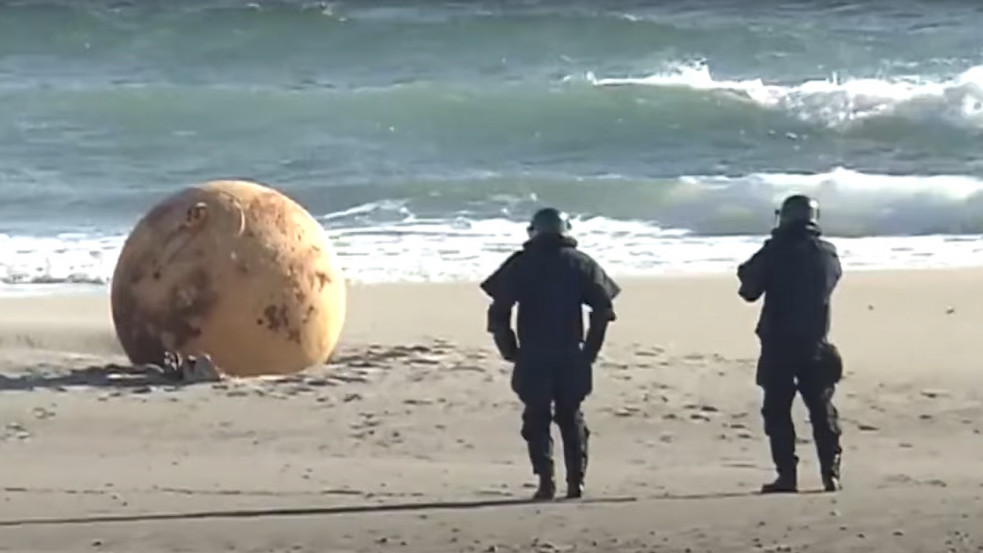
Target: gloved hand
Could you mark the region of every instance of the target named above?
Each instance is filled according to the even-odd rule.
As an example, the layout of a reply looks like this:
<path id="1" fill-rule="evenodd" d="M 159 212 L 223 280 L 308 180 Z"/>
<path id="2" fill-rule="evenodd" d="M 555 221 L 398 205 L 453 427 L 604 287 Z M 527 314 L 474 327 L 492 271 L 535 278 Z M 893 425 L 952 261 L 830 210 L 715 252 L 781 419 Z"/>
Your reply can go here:
<path id="1" fill-rule="evenodd" d="M 503 359 L 509 362 L 515 362 L 518 357 L 519 350 L 515 334 L 510 328 L 509 330 L 495 333 L 493 336 L 496 347 Z"/>
<path id="2" fill-rule="evenodd" d="M 596 362 L 597 358 L 599 355 L 599 351 L 591 347 L 587 344 L 583 344 L 582 351 L 587 361 L 592 364 Z"/>
<path id="3" fill-rule="evenodd" d="M 608 309 L 607 312 L 601 311 L 592 311 L 585 339 L 582 345 L 582 350 L 587 358 L 588 362 L 592 364 L 596 361 L 603 346 L 606 334 L 607 327 L 611 321 L 615 320 L 615 315 L 613 309 Z"/>
<path id="4" fill-rule="evenodd" d="M 593 364 L 597 359 L 602 348 L 606 329 L 606 323 L 599 323 L 591 326 L 588 330 L 586 339 L 582 345 L 582 350 L 588 362 Z"/>

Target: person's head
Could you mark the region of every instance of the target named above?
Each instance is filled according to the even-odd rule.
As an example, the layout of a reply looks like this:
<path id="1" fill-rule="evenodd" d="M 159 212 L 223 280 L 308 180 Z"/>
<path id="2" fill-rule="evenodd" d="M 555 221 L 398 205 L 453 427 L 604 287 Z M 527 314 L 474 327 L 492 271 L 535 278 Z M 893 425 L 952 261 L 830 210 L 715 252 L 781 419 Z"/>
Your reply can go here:
<path id="1" fill-rule="evenodd" d="M 791 225 L 798 225 L 818 222 L 819 216 L 819 205 L 816 200 L 808 196 L 801 194 L 796 194 L 786 198 L 775 212 L 778 226 L 785 227 Z"/>
<path id="2" fill-rule="evenodd" d="M 571 224 L 567 214 L 554 208 L 544 208 L 537 211 L 533 216 L 527 228 L 527 232 L 530 239 L 534 238 L 541 235 L 547 235 L 566 236 L 571 229 Z"/>

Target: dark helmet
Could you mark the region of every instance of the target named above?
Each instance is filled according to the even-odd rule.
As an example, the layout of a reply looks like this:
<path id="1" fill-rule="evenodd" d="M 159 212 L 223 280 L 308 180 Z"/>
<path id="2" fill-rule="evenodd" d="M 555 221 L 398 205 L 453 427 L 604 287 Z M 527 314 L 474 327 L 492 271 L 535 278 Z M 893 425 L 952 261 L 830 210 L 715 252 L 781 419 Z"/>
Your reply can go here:
<path id="1" fill-rule="evenodd" d="M 530 238 L 538 235 L 545 234 L 566 235 L 571 229 L 571 224 L 567 214 L 554 208 L 544 208 L 537 211 L 533 216 L 527 229 Z"/>
<path id="2" fill-rule="evenodd" d="M 779 226 L 798 223 L 814 223 L 818 221 L 819 215 L 819 205 L 816 200 L 808 196 L 800 194 L 796 194 L 786 198 L 776 212 Z"/>

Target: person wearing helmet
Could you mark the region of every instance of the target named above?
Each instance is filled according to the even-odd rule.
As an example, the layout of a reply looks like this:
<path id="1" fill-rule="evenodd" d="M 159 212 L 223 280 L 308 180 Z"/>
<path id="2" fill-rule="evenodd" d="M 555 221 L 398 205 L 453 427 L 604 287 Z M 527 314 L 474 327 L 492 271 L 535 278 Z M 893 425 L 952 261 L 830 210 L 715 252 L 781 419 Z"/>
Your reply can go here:
<path id="1" fill-rule="evenodd" d="M 540 480 L 534 499 L 551 500 L 556 494 L 552 453 L 551 423 L 555 421 L 561 430 L 569 498 L 582 497 L 587 464 L 589 431 L 581 410 L 581 403 L 592 392 L 592 367 L 602 347 L 608 324 L 615 319 L 613 301 L 621 289 L 591 257 L 577 249 L 578 243 L 570 234 L 571 226 L 568 216 L 552 207 L 536 211 L 527 229 L 529 240 L 479 286 L 493 300 L 488 309 L 488 328 L 502 357 L 514 364 L 510 385 L 524 405 L 521 434 L 526 442 L 533 471 Z M 589 327 L 585 336 L 582 307 L 585 303 L 590 308 Z M 512 308 L 518 304 L 517 335 L 511 328 Z"/>
<path id="2" fill-rule="evenodd" d="M 764 393 L 762 413 L 778 478 L 762 487 L 762 493 L 794 493 L 798 491 L 797 472 L 798 459 L 795 452 L 796 435 L 791 410 L 796 393 L 800 393 L 809 413 L 825 491 L 841 490 L 840 477 L 841 447 L 838 414 L 832 400 L 836 384 L 842 376 L 842 361 L 835 346 L 828 341 L 831 296 L 843 273 L 835 245 L 821 238 L 818 203 L 808 196 L 794 195 L 785 199 L 777 213 L 777 224 L 770 237 L 755 254 L 738 268 L 739 295 L 748 302 L 754 302 L 764 295 L 764 303 L 756 330 L 761 346 L 756 378 Z"/>

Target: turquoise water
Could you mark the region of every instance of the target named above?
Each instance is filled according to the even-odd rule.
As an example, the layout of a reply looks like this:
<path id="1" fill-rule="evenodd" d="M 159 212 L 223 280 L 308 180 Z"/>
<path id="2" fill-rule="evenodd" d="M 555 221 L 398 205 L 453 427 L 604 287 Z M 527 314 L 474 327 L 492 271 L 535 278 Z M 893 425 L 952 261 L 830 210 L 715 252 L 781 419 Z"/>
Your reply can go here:
<path id="1" fill-rule="evenodd" d="M 621 273 L 724 269 L 751 250 L 769 226 L 775 201 L 792 190 L 816 193 L 824 203 L 823 220 L 854 266 L 983 264 L 979 235 L 983 230 L 983 43 L 983 8 L 957 2 L 809 2 L 466 2 L 162 2 L 9 0 L 0 3 L 0 255 L 0 281 L 8 283 L 106 282 L 125 232 L 153 203 L 182 186 L 216 178 L 241 177 L 265 181 L 288 193 L 325 222 L 353 279 L 387 280 L 469 278 L 488 270 L 523 237 L 523 220 L 546 202 L 571 211 L 586 248 Z"/>

